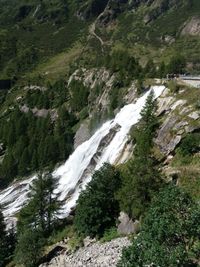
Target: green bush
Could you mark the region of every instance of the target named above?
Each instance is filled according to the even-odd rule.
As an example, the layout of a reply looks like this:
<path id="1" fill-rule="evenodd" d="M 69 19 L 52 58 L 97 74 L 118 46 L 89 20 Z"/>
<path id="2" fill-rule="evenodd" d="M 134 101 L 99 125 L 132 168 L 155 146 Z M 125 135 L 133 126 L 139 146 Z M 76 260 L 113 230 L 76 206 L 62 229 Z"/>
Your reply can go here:
<path id="1" fill-rule="evenodd" d="M 188 134 L 183 140 L 181 143 L 180 148 L 179 146 L 179 151 L 183 157 L 184 156 L 191 155 L 200 151 L 200 133 L 191 133 L 193 134 Z"/>
<path id="2" fill-rule="evenodd" d="M 120 237 L 120 236 L 117 231 L 117 228 L 115 227 L 113 227 L 111 228 L 107 230 L 106 229 L 102 238 L 101 237 L 101 242 L 108 242 L 119 237 Z"/>
<path id="3" fill-rule="evenodd" d="M 163 189 L 154 200 L 144 220 L 140 234 L 137 237 L 129 248 L 124 249 L 122 257 L 117 267 L 134 267 L 157 266 L 164 267 L 168 266 L 173 267 L 181 267 L 196 266 L 200 255 L 198 249 L 199 245 L 200 229 L 199 223 L 200 219 L 200 206 L 193 202 L 190 196 L 177 187 L 170 185 Z"/>
<path id="4" fill-rule="evenodd" d="M 177 84 L 176 81 L 170 81 L 168 84 L 169 90 L 170 88 L 171 93 L 175 94 L 179 92 L 180 88 L 180 85 Z"/>

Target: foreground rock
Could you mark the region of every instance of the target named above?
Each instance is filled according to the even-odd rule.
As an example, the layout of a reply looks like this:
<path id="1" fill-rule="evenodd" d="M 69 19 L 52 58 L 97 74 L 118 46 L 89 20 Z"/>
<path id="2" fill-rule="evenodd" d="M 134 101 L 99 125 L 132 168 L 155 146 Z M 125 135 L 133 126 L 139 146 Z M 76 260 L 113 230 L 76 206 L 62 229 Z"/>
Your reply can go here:
<path id="1" fill-rule="evenodd" d="M 129 217 L 126 213 L 122 212 L 120 212 L 120 215 L 118 219 L 120 222 L 118 226 L 118 228 L 117 230 L 119 234 L 124 235 L 135 234 L 139 232 L 140 225 L 139 221 L 136 220 L 134 223 L 133 220 L 129 218 Z"/>
<path id="2" fill-rule="evenodd" d="M 75 252 L 71 254 L 67 254 L 68 252 L 66 251 L 59 256 L 55 258 L 49 263 L 46 263 L 39 266 L 42 267 L 48 267 L 46 266 L 53 267 L 89 267 L 115 267 L 120 258 L 122 251 L 123 248 L 128 246 L 131 244 L 130 240 L 126 237 L 122 238 L 118 238 L 113 240 L 109 242 L 104 243 L 96 242 L 87 243 L 87 246 L 80 248 Z"/>

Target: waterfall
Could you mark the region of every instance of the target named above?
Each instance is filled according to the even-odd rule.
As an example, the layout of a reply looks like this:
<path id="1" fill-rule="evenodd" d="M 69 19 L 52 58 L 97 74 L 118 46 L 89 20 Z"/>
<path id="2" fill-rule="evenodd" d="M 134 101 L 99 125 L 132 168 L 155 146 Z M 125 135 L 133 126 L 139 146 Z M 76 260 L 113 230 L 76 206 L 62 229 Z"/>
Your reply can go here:
<path id="1" fill-rule="evenodd" d="M 132 126 L 140 120 L 140 113 L 145 104 L 147 98 L 150 92 L 148 91 L 134 103 L 124 106 L 119 112 L 114 119 L 106 122 L 100 127 L 90 139 L 79 146 L 72 154 L 67 161 L 53 172 L 53 177 L 59 177 L 59 183 L 56 192 L 60 192 L 60 200 L 64 200 L 64 204 L 62 217 L 66 217 L 75 206 L 75 205 L 80 193 L 91 179 L 93 172 L 101 167 L 105 161 L 114 165 L 121 154 L 128 139 L 128 134 Z M 21 182 L 16 182 L 8 188 L 0 192 L 0 203 L 3 207 L 3 213 L 8 223 L 14 219 L 14 215 L 27 203 L 28 199 L 29 186 L 33 180 L 38 177 L 34 176 Z M 152 86 L 156 98 L 161 95 L 165 88 L 164 86 Z"/>

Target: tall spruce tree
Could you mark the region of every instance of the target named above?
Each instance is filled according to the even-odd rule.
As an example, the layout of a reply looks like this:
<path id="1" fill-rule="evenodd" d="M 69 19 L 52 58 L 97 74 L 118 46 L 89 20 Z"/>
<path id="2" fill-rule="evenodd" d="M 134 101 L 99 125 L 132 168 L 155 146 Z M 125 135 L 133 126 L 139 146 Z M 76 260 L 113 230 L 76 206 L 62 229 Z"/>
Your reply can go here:
<path id="1" fill-rule="evenodd" d="M 22 209 L 19 216 L 18 227 L 19 231 L 31 227 L 38 230 L 38 229 L 42 231 L 45 235 L 50 233 L 53 228 L 55 222 L 57 218 L 57 215 L 61 207 L 61 203 L 58 199 L 58 195 L 55 194 L 54 191 L 57 186 L 57 179 L 52 177 L 52 175 L 49 171 L 45 173 L 39 173 L 37 179 L 32 182 L 30 196 L 31 199 L 28 205 Z"/>
<path id="2" fill-rule="evenodd" d="M 154 98 L 153 90 L 149 95 L 147 99 L 146 103 L 141 113 L 141 120 L 139 125 L 137 129 L 135 130 L 134 137 L 136 141 L 136 145 L 133 157 L 123 172 L 123 184 L 121 188 L 118 193 L 118 198 L 120 203 L 121 209 L 128 213 L 132 217 L 139 217 L 143 213 L 144 213 L 150 202 L 153 195 L 159 188 L 161 184 L 161 180 L 159 171 L 156 165 L 156 162 L 152 154 L 153 140 L 158 123 L 156 115 L 156 101 Z"/>
<path id="3" fill-rule="evenodd" d="M 111 165 L 106 163 L 99 170 L 95 172 L 90 183 L 89 183 L 84 191 L 82 191 L 78 200 L 74 222 L 76 228 L 79 233 L 85 236 L 89 235 L 90 237 L 97 236 L 102 236 L 105 230 L 115 226 L 117 218 L 119 214 L 119 204 L 117 200 L 116 202 L 115 195 L 116 191 L 120 188 L 121 183 L 121 179 L 119 171 Z"/>
<path id="4" fill-rule="evenodd" d="M 57 218 L 58 213 L 61 208 L 61 203 L 58 199 L 58 194 L 55 194 L 54 191 L 57 186 L 57 179 L 53 178 L 51 172 L 46 172 L 44 173 L 39 173 L 38 178 L 34 180 L 31 186 L 30 199 L 31 199 L 28 205 L 23 208 L 20 212 L 19 217 L 17 228 L 18 237 L 18 241 L 15 252 L 15 261 L 28 267 L 32 267 L 37 266 L 39 258 L 40 258 L 42 253 L 42 249 L 45 243 L 45 238 L 47 238 L 54 228 Z"/>

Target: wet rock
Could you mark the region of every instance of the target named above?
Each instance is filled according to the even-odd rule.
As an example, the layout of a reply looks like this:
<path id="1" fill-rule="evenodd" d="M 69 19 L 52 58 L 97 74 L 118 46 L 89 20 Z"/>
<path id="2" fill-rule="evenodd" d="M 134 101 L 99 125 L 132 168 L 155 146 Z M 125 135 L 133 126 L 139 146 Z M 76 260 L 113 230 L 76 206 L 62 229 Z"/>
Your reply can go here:
<path id="1" fill-rule="evenodd" d="M 75 149 L 80 145 L 91 137 L 89 128 L 89 124 L 88 121 L 84 121 L 86 122 L 83 122 L 77 131 L 74 138 L 74 147 Z"/>

